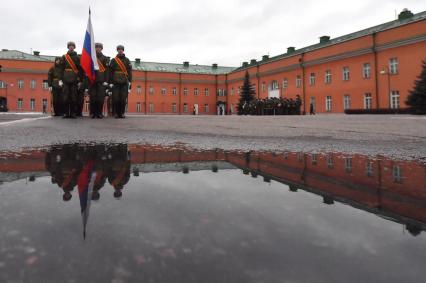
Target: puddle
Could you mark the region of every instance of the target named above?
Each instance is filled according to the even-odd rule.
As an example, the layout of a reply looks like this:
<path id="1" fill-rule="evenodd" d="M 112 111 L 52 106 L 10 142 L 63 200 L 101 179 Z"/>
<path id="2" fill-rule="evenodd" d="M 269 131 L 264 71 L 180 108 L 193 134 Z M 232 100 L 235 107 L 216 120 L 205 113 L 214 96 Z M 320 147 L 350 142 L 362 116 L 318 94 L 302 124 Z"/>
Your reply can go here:
<path id="1" fill-rule="evenodd" d="M 75 144 L 55 146 L 16 153 L 0 152 L 0 282 L 265 282 L 417 282 L 426 275 L 426 167 L 422 162 L 393 160 L 377 156 L 348 155 L 343 153 L 306 154 L 302 152 L 247 152 L 215 150 L 197 151 L 180 147 L 164 147 L 145 145 L 108 144 Z"/>

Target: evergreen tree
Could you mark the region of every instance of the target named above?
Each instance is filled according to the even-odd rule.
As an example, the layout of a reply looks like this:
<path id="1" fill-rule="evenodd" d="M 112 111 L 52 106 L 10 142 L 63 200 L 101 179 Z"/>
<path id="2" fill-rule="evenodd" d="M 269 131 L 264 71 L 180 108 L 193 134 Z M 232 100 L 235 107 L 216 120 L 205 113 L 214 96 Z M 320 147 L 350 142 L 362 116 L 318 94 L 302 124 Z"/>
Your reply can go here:
<path id="1" fill-rule="evenodd" d="M 418 114 L 425 115 L 426 113 L 426 61 L 425 59 L 422 63 L 422 71 L 420 75 L 416 81 L 415 80 L 414 88 L 415 89 L 411 90 L 409 96 L 407 97 L 406 104 L 410 106 L 411 112 L 414 114 Z"/>
<path id="2" fill-rule="evenodd" d="M 256 92 L 255 93 L 254 85 L 250 83 L 250 80 L 248 71 L 246 71 L 244 82 L 240 93 L 240 97 L 239 102 L 237 106 L 238 115 L 247 115 L 249 112 L 249 107 L 250 103 L 254 100 Z"/>

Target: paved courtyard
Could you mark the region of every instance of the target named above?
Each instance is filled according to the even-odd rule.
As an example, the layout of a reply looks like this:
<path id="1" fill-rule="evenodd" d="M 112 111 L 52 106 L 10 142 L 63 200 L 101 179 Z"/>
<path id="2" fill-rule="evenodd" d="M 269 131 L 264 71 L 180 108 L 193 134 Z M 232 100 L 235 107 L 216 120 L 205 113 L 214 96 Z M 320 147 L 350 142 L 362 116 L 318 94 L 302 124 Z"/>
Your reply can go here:
<path id="1" fill-rule="evenodd" d="M 86 117 L 74 120 L 65 120 L 44 115 L 32 114 L 22 115 L 10 113 L 0 115 L 0 150 L 19 150 L 23 148 L 44 146 L 60 143 L 85 142 L 112 142 L 143 143 L 167 145 L 182 143 L 190 147 L 206 149 L 214 148 L 235 149 L 308 151 L 330 151 L 380 155 L 405 159 L 424 159 L 426 155 L 426 117 L 406 115 L 347 115 L 337 114 L 309 116 L 211 116 L 129 115 L 125 120 L 108 118 L 101 120 L 93 120 Z"/>

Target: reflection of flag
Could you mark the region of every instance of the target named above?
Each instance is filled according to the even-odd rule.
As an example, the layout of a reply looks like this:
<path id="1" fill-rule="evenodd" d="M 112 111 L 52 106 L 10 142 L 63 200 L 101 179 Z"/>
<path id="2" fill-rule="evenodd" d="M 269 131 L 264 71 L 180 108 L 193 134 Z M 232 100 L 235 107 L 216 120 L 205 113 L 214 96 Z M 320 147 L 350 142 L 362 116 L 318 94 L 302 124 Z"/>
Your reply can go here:
<path id="1" fill-rule="evenodd" d="M 80 173 L 78 179 L 78 189 L 80 202 L 81 212 L 83 224 L 83 235 L 85 239 L 86 233 L 86 227 L 89 215 L 91 197 L 96 177 L 96 172 L 93 171 L 94 164 L 93 160 L 89 160 Z"/>
<path id="2" fill-rule="evenodd" d="M 99 68 L 97 60 L 93 30 L 91 22 L 91 13 L 89 8 L 89 17 L 85 36 L 82 53 L 80 63 L 85 73 L 89 80 L 91 85 L 95 80 L 95 70 L 99 70 Z"/>

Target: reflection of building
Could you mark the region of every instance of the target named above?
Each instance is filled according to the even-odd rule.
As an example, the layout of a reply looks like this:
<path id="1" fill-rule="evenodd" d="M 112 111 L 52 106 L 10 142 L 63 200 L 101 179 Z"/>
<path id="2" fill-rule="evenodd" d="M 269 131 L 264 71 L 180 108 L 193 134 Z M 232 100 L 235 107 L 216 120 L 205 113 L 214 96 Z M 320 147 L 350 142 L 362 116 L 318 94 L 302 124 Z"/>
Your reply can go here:
<path id="1" fill-rule="evenodd" d="M 259 98 L 274 97 L 295 98 L 297 94 L 303 99 L 303 111 L 308 112 L 311 101 L 316 113 L 327 112 L 342 112 L 346 109 L 403 108 L 406 97 L 420 71 L 426 45 L 426 11 L 413 15 L 408 11 L 403 11 L 396 20 L 333 39 L 323 35 L 317 43 L 297 50 L 289 46 L 286 53 L 272 57 L 264 55 L 261 60 L 253 59 L 249 62 L 244 62 L 240 68 L 224 67 L 213 64 L 211 66 L 191 65 L 187 62 L 179 64 L 144 62 L 137 58 L 132 62 L 134 83 L 129 98 L 128 112 L 145 113 L 193 114 L 194 107 L 198 114 L 226 114 L 235 113 L 245 72 L 248 71 Z M 0 54 L 0 64 L 4 67 L 0 75 L 0 103 L 6 99 L 10 110 L 27 111 L 41 111 L 43 106 L 51 99 L 45 83 L 49 67 L 53 64 L 54 56 L 45 56 L 36 51 L 30 54 L 14 50 L 2 50 Z"/>
<path id="2" fill-rule="evenodd" d="M 319 154 L 308 154 L 300 152 L 283 152 L 279 153 L 263 152 L 243 152 L 216 150 L 196 151 L 183 148 L 163 148 L 158 146 L 138 145 L 67 145 L 52 147 L 48 152 L 30 151 L 19 155 L 3 154 L 0 163 L 0 181 L 11 181 L 10 176 L 29 176 L 28 172 L 37 171 L 39 175 L 45 175 L 44 170 L 51 172 L 52 180 L 59 185 L 64 183 L 66 176 L 78 176 L 84 163 L 94 159 L 94 170 L 97 174 L 93 191 L 93 199 L 99 199 L 99 191 L 107 182 L 116 189 L 115 196 L 119 197 L 124 185 L 129 181 L 131 172 L 136 177 L 151 172 L 175 171 L 185 173 L 198 170 L 209 170 L 216 172 L 225 169 L 241 168 L 244 174 L 250 175 L 255 178 L 262 177 L 265 182 L 277 181 L 289 185 L 289 189 L 295 192 L 300 189 L 321 195 L 325 204 L 332 204 L 336 201 L 347 203 L 353 206 L 405 224 L 412 235 L 426 228 L 426 210 L 426 166 L 413 161 L 396 161 L 378 156 L 374 158 L 361 155 L 348 155 L 339 153 Z"/>

